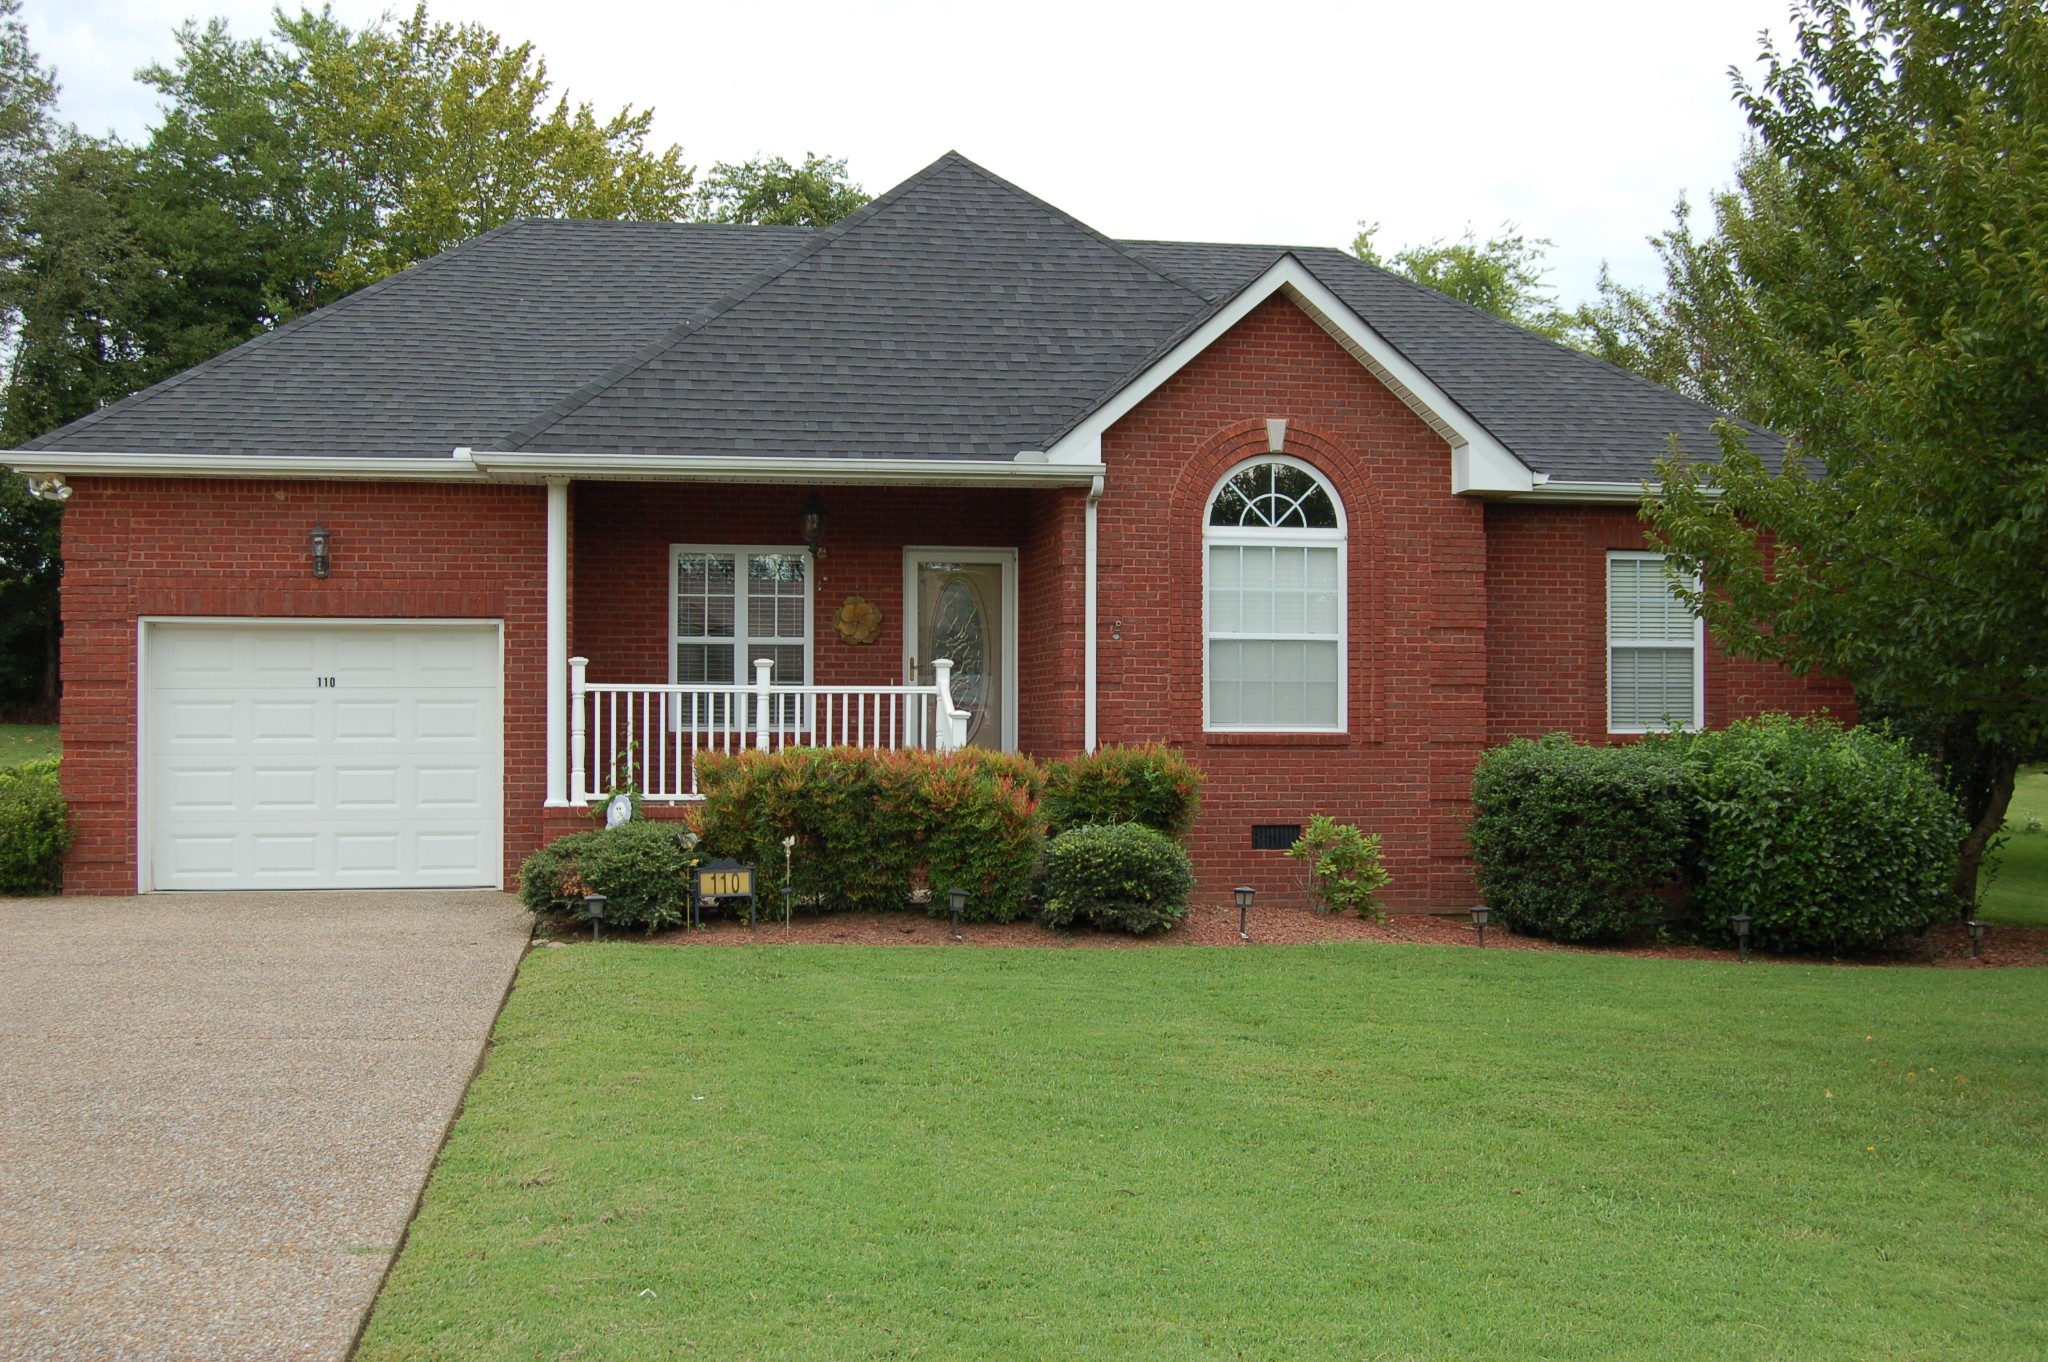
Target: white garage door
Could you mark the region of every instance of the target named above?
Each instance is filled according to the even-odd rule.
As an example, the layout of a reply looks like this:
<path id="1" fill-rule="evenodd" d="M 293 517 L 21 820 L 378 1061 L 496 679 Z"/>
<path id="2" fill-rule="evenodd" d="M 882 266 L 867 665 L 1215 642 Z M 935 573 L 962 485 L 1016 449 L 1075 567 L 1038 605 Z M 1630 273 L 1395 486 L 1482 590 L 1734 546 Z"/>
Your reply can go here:
<path id="1" fill-rule="evenodd" d="M 347 625 L 320 623 L 152 623 L 145 626 L 146 712 L 144 783 L 150 889 L 468 887 L 500 883 L 502 751 L 500 646 L 495 624 Z"/>

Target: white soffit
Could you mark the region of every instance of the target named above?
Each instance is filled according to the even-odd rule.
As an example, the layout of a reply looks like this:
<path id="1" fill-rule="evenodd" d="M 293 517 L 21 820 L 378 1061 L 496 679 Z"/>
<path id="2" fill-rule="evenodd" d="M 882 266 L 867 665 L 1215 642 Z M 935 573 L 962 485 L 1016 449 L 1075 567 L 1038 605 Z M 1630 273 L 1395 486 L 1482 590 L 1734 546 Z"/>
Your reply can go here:
<path id="1" fill-rule="evenodd" d="M 1101 406 L 1047 451 L 1049 463 L 1102 463 L 1102 437 L 1109 428 L 1277 292 L 1285 295 L 1447 441 L 1452 451 L 1452 491 L 1458 494 L 1525 495 L 1537 485 L 1533 472 L 1320 281 L 1293 255 L 1288 253 L 1241 291 L 1209 320 Z"/>

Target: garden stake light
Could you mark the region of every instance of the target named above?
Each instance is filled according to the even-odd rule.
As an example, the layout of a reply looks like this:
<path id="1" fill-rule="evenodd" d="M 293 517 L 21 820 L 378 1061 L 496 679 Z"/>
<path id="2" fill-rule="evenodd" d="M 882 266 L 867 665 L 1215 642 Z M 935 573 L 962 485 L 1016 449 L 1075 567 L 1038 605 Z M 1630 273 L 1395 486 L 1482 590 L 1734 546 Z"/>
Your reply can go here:
<path id="1" fill-rule="evenodd" d="M 1970 935 L 1973 959 L 1981 959 L 1984 939 L 1988 925 L 1986 921 L 1974 917 L 1965 922 Z"/>
<path id="2" fill-rule="evenodd" d="M 607 898 L 604 894 L 592 892 L 584 894 L 584 903 L 586 914 L 592 926 L 594 943 L 598 941 L 601 924 L 604 918 Z"/>
<path id="3" fill-rule="evenodd" d="M 1742 962 L 1746 963 L 1749 957 L 1749 945 L 1752 917 L 1746 914 L 1736 914 L 1731 917 L 1730 922 L 1738 939 L 1739 957 Z"/>
<path id="4" fill-rule="evenodd" d="M 1249 943 L 1251 939 L 1248 934 L 1247 918 L 1248 910 L 1253 904 L 1255 889 L 1250 886 L 1238 886 L 1234 891 L 1236 902 L 1240 912 L 1240 937 L 1242 943 Z"/>
<path id="5" fill-rule="evenodd" d="M 1471 910 L 1472 921 L 1476 929 L 1479 947 L 1483 949 L 1485 941 L 1485 932 L 1490 920 L 1491 907 L 1484 905 L 1476 905 Z"/>
<path id="6" fill-rule="evenodd" d="M 953 940 L 962 940 L 959 928 L 959 917 L 966 904 L 968 893 L 964 888 L 954 887 L 947 890 L 947 895 L 951 916 Z"/>

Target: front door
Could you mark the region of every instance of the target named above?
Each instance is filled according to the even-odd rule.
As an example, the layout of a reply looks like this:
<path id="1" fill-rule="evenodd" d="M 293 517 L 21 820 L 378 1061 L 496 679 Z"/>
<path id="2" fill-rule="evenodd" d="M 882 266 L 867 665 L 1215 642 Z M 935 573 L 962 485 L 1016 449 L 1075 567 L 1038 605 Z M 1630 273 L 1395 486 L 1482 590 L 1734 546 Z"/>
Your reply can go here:
<path id="1" fill-rule="evenodd" d="M 912 684 L 931 684 L 935 678 L 933 659 L 951 659 L 953 702 L 969 713 L 968 743 L 1007 752 L 1016 748 L 1015 550 L 913 549 L 906 551 L 906 671 Z"/>

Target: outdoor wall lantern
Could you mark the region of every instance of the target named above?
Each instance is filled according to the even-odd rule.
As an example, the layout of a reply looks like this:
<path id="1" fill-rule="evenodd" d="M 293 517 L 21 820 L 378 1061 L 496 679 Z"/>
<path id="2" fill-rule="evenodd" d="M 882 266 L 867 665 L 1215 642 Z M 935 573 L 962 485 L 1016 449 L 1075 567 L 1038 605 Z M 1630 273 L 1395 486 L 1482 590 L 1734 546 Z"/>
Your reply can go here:
<path id="1" fill-rule="evenodd" d="M 820 550 L 826 517 L 826 509 L 818 493 L 814 490 L 800 512 L 800 533 L 803 541 L 810 553 L 816 558 Z"/>
<path id="2" fill-rule="evenodd" d="M 605 915 L 607 897 L 600 893 L 593 893 L 584 894 L 584 903 L 586 916 L 591 923 L 593 932 L 593 942 L 598 941 L 600 927 Z"/>
<path id="3" fill-rule="evenodd" d="M 1971 918 L 1966 923 L 1969 932 L 1973 959 L 1981 959 L 1983 944 L 1988 924 L 1983 919 Z"/>
<path id="4" fill-rule="evenodd" d="M 1477 933 L 1479 947 L 1483 949 L 1485 941 L 1485 932 L 1490 920 L 1491 908 L 1486 905 L 1476 905 L 1471 910 L 1472 920 Z"/>
<path id="5" fill-rule="evenodd" d="M 953 887 L 946 890 L 951 918 L 953 940 L 962 940 L 959 928 L 959 919 L 968 899 L 968 890 L 960 887 Z"/>
<path id="6" fill-rule="evenodd" d="M 1253 904 L 1255 893 L 1254 887 L 1241 885 L 1234 890 L 1236 903 L 1240 911 L 1240 937 L 1242 942 L 1249 943 L 1247 919 L 1248 911 Z"/>
<path id="7" fill-rule="evenodd" d="M 1741 961 L 1746 963 L 1749 957 L 1749 947 L 1752 917 L 1746 914 L 1736 914 L 1729 919 L 1737 938 Z"/>
<path id="8" fill-rule="evenodd" d="M 331 569 L 331 535 L 329 529 L 317 524 L 310 532 L 310 541 L 313 575 L 319 579 L 325 579 L 329 577 Z"/>

